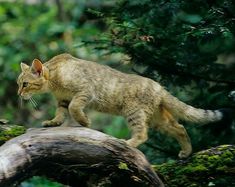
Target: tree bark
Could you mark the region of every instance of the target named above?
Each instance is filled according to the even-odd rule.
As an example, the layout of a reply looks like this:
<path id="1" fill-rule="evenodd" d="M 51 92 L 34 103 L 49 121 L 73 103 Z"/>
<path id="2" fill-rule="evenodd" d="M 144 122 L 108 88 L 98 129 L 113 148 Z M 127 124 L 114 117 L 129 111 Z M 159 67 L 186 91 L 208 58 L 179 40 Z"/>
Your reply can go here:
<path id="1" fill-rule="evenodd" d="M 67 185 L 74 186 L 137 186 L 160 187 L 164 186 L 161 181 L 153 170 L 143 154 L 136 149 L 130 147 L 123 141 L 94 130 L 82 127 L 55 127 L 51 128 L 29 129 L 27 133 L 12 139 L 8 141 L 0 147 L 0 187 L 16 185 L 27 178 L 37 175 L 42 175 Z"/>

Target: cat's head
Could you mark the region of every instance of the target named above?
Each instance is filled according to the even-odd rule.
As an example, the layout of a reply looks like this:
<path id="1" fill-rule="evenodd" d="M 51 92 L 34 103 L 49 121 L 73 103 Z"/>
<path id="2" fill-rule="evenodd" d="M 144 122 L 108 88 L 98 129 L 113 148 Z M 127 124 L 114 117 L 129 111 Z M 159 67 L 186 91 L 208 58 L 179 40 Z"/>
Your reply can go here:
<path id="1" fill-rule="evenodd" d="M 48 90 L 48 83 L 49 73 L 48 69 L 44 66 L 40 60 L 36 59 L 34 59 L 31 66 L 26 65 L 28 64 L 22 63 L 21 64 L 21 69 L 22 71 L 17 80 L 18 87 L 18 95 L 22 97 L 24 99 L 30 99 L 33 94 L 41 93 L 49 91 Z"/>

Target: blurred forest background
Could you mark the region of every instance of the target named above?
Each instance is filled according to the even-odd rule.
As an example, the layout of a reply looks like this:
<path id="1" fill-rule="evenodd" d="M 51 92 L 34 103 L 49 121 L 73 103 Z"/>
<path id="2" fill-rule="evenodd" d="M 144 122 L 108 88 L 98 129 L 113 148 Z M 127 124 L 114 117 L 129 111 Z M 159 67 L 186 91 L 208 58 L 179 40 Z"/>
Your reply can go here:
<path id="1" fill-rule="evenodd" d="M 83 59 L 95 61 L 107 65 L 125 72 L 135 73 L 156 80 L 174 95 L 183 101 L 196 107 L 214 109 L 235 106 L 228 99 L 228 93 L 235 88 L 235 2 L 231 0 L 194 0 L 190 1 L 182 0 L 74 0 L 67 1 L 59 0 L 47 1 L 43 0 L 11 0 L 7 1 L 0 1 L 0 61 L 0 118 L 6 119 L 15 124 L 19 124 L 28 127 L 40 127 L 42 121 L 53 117 L 55 110 L 55 102 L 50 94 L 35 96 L 38 105 L 36 109 L 29 103 L 25 102 L 23 107 L 19 108 L 16 79 L 20 72 L 20 61 L 30 64 L 34 58 L 38 58 L 45 62 L 57 54 L 66 52 Z M 224 124 L 220 126 L 203 126 L 183 123 L 187 129 L 195 151 L 222 144 L 234 144 L 235 125 Z M 177 159 L 177 154 L 179 150 L 179 146 L 175 140 L 150 129 L 148 141 L 140 147 L 151 163 L 156 164 L 167 162 Z M 92 120 L 92 128 L 119 138 L 129 138 L 129 133 L 125 120 L 121 117 L 98 113 L 93 111 L 88 111 L 89 116 Z M 21 186 L 61 186 L 50 182 L 43 178 L 35 177 L 29 181 L 22 183 Z"/>

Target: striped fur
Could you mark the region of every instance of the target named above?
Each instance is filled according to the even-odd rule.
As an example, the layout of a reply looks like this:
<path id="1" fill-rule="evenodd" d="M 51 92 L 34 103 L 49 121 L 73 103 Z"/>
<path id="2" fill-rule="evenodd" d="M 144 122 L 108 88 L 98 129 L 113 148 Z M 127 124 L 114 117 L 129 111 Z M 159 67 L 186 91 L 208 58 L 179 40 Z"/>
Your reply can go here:
<path id="1" fill-rule="evenodd" d="M 163 98 L 163 104 L 172 114 L 177 120 L 177 118 L 183 120 L 201 124 L 205 124 L 220 121 L 223 117 L 223 113 L 218 110 L 207 110 L 195 108 L 182 102 L 175 97 L 174 97 L 170 94 L 167 92 L 165 92 L 165 96 Z"/>
<path id="2" fill-rule="evenodd" d="M 184 158 L 191 154 L 192 150 L 191 143 L 186 131 L 182 125 L 178 123 L 178 119 L 189 121 L 202 124 L 221 120 L 224 117 L 222 112 L 216 111 L 197 109 L 182 102 L 168 93 L 163 87 L 153 80 L 136 75 L 123 73 L 106 66 L 101 65 L 96 63 L 78 59 L 68 54 L 61 54 L 42 64 L 39 60 L 35 59 L 30 67 L 25 64 L 21 64 L 22 73 L 19 75 L 18 80 L 19 89 L 18 94 L 25 99 L 29 99 L 33 94 L 46 92 L 50 92 L 56 97 L 58 105 L 54 119 L 43 122 L 44 126 L 56 126 L 62 124 L 68 111 L 73 118 L 79 123 L 84 126 L 89 126 L 90 122 L 84 111 L 85 108 L 90 108 L 102 112 L 120 115 L 126 118 L 130 129 L 132 133 L 131 139 L 126 142 L 131 146 L 136 147 L 148 139 L 148 128 L 151 127 L 157 130 L 175 138 L 179 143 L 181 147 L 179 157 Z"/>

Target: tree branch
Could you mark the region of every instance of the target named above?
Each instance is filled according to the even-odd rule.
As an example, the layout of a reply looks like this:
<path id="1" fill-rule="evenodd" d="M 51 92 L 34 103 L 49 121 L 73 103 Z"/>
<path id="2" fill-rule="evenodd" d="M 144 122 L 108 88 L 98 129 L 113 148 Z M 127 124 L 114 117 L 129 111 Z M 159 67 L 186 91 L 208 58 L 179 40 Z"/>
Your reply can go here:
<path id="1" fill-rule="evenodd" d="M 58 20 L 62 22 L 65 22 L 67 20 L 66 17 L 66 16 L 63 5 L 60 0 L 55 0 L 56 5 L 58 10 L 57 13 L 58 11 Z"/>
<path id="2" fill-rule="evenodd" d="M 146 186 L 151 187 L 164 186 L 142 153 L 136 149 L 130 147 L 123 141 L 94 130 L 82 127 L 54 127 L 52 128 L 44 128 L 29 130 L 27 133 L 10 140 L 0 147 L 0 186 L 10 186 L 18 183 L 25 179 L 35 175 L 43 175 L 50 178 L 67 185 L 75 186 L 79 183 L 80 186 L 101 186 L 107 184 L 114 186 Z"/>
<path id="3" fill-rule="evenodd" d="M 209 82 L 213 82 L 223 84 L 227 84 L 233 86 L 235 86 L 235 81 L 233 80 L 228 80 L 217 78 L 211 78 L 211 77 L 199 74 L 194 74 L 185 70 L 181 70 L 183 69 L 177 67 L 177 66 L 173 68 L 166 67 L 163 65 L 158 64 L 160 63 L 152 63 L 152 67 L 153 66 L 155 70 L 166 73 L 167 74 L 174 75 L 178 76 L 185 77 L 196 80 L 204 80 Z"/>

